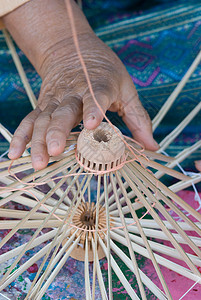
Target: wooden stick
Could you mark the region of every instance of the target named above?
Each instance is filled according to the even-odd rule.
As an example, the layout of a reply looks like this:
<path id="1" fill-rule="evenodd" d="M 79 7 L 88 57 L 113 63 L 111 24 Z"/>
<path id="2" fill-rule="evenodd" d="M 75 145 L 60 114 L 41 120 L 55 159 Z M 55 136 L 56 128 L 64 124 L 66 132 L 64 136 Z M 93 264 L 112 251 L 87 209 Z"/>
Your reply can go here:
<path id="1" fill-rule="evenodd" d="M 163 105 L 158 113 L 155 117 L 152 122 L 152 127 L 154 132 L 155 130 L 170 108 L 180 93 L 190 77 L 193 73 L 199 64 L 201 59 L 201 50 L 196 57 L 188 70 L 182 79 L 176 87 L 172 93 L 168 98 L 164 105 Z"/>

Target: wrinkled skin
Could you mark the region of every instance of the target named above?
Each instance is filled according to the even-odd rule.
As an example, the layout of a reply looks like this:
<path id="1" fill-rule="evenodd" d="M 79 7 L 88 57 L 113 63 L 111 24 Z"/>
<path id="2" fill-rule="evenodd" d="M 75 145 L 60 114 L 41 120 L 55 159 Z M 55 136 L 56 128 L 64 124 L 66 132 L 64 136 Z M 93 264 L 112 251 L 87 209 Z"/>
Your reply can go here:
<path id="1" fill-rule="evenodd" d="M 47 166 L 50 156 L 58 155 L 63 152 L 66 140 L 72 128 L 76 126 L 83 119 L 85 129 L 95 129 L 104 117 L 92 99 L 73 41 L 67 12 L 64 0 L 32 0 L 6 16 L 4 22 L 18 44 L 33 64 L 42 79 L 42 85 L 36 109 L 24 118 L 15 133 L 10 146 L 9 157 L 15 159 L 21 156 L 28 142 L 31 141 L 31 154 L 33 167 L 38 170 Z M 94 33 L 80 10 L 75 3 L 71 1 L 81 52 L 85 62 L 97 101 L 105 113 L 108 109 L 119 113 L 137 141 L 144 145 L 148 150 L 158 150 L 158 145 L 153 138 L 150 118 L 140 103 L 136 90 L 130 77 L 120 60 Z"/>

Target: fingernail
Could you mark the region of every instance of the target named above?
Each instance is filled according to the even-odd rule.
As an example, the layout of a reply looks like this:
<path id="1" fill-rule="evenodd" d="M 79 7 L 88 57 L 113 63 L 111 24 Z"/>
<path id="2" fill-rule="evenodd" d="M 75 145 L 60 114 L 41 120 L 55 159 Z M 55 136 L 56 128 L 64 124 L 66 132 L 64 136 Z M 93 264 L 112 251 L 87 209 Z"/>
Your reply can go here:
<path id="1" fill-rule="evenodd" d="M 91 121 L 95 120 L 95 116 L 93 115 L 89 115 L 86 120 L 87 121 Z"/>
<path id="2" fill-rule="evenodd" d="M 13 155 L 15 153 L 15 149 L 14 148 L 10 148 L 9 150 L 9 154 Z"/>
<path id="3" fill-rule="evenodd" d="M 160 147 L 158 143 L 154 140 L 154 145 L 159 148 Z"/>
<path id="4" fill-rule="evenodd" d="M 52 149 L 50 150 L 54 149 L 57 149 L 59 147 L 59 143 L 57 141 L 53 141 L 48 144 L 48 149 Z"/>

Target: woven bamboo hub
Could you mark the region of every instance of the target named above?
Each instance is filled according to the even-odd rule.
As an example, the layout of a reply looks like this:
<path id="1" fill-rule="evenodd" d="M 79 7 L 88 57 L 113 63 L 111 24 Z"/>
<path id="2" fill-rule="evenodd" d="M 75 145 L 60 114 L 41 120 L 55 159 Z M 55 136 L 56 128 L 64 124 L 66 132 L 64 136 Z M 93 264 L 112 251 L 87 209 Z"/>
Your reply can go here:
<path id="1" fill-rule="evenodd" d="M 76 246 L 70 256 L 81 261 L 85 261 L 85 254 L 86 234 L 88 237 L 88 253 L 89 261 L 93 261 L 94 257 L 92 243 L 92 236 L 95 241 L 95 235 L 96 213 L 96 208 L 94 202 L 90 203 L 86 202 L 79 205 L 79 206 L 72 220 L 72 224 L 77 227 L 72 227 L 71 235 L 79 228 L 76 234 L 76 238 L 80 235 L 80 243 Z M 100 206 L 99 208 L 98 227 L 98 235 L 103 241 L 104 237 L 103 229 L 105 233 L 106 226 L 106 213 L 104 207 Z M 98 243 L 97 247 L 99 259 L 103 258 L 105 255 L 102 249 Z"/>
<path id="2" fill-rule="evenodd" d="M 78 138 L 77 145 L 78 159 L 81 164 L 88 168 L 95 170 L 104 171 L 109 170 L 116 166 L 117 166 L 123 162 L 124 158 L 125 149 L 125 145 L 123 141 L 123 136 L 119 130 L 119 129 L 114 126 L 115 130 L 106 122 L 102 122 L 95 130 L 91 130 L 83 129 Z"/>

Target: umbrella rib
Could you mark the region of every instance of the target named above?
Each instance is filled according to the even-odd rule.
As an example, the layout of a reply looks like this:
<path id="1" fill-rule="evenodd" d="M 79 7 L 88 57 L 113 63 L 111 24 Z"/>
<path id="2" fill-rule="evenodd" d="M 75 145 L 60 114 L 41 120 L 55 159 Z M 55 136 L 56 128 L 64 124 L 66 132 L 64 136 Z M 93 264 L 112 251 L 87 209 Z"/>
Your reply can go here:
<path id="1" fill-rule="evenodd" d="M 130 183 L 130 187 L 136 192 L 136 194 L 140 200 L 155 220 L 160 224 L 161 228 L 166 234 L 171 242 L 178 251 L 183 258 L 184 262 L 186 262 L 190 268 L 194 273 L 198 275 L 200 273 L 199 272 L 186 254 L 183 249 L 178 243 L 175 239 L 170 231 L 168 230 L 163 222 L 156 212 L 147 200 L 141 193 L 138 189 L 137 185 L 145 192 L 147 196 L 153 203 L 158 201 L 157 200 L 153 195 L 141 182 L 133 173 L 130 174 L 130 172 L 129 168 L 128 168 L 124 166 L 125 170 L 121 169 L 121 173 L 126 180 Z M 126 174 L 132 175 L 132 177 L 135 182 L 131 181 L 130 177 Z"/>
<path id="2" fill-rule="evenodd" d="M 89 271 L 89 267 L 88 250 L 88 233 L 86 233 L 85 248 L 85 261 L 84 265 L 85 275 L 85 292 L 86 300 L 90 300 L 92 299 L 91 296 L 90 286 Z"/>
<path id="3" fill-rule="evenodd" d="M 104 185 L 105 201 L 106 217 L 107 235 L 107 239 L 106 237 L 107 243 L 107 252 L 108 270 L 108 277 L 109 295 L 109 299 L 111 300 L 113 299 L 112 286 L 112 280 L 111 263 L 111 258 L 110 241 L 110 220 L 109 209 L 108 196 L 107 189 L 108 185 L 107 178 L 108 180 L 108 175 L 106 174 L 104 174 Z"/>
<path id="4" fill-rule="evenodd" d="M 113 173 L 110 173 L 110 180 L 112 184 L 113 190 L 115 197 L 115 198 L 119 212 L 119 213 L 123 227 L 124 232 L 126 237 L 127 245 L 133 266 L 137 280 L 138 285 L 140 290 L 140 292 L 142 299 L 146 299 L 146 296 L 144 288 L 139 271 L 139 269 L 135 256 L 134 252 L 133 252 L 129 236 L 128 232 L 122 211 L 121 206 L 119 202 L 119 199 L 116 188 L 116 184 L 114 182 L 113 177 Z"/>
<path id="5" fill-rule="evenodd" d="M 115 273 L 120 280 L 124 287 L 128 293 L 132 300 L 140 300 L 140 299 L 137 295 L 133 288 L 132 288 L 130 284 L 117 264 L 112 255 L 111 256 L 111 265 Z M 101 238 L 99 238 L 99 242 L 106 256 L 107 256 L 107 249 L 104 243 Z M 112 240 L 111 243 L 112 245 Z"/>
<path id="6" fill-rule="evenodd" d="M 116 173 L 117 180 L 120 187 L 121 188 L 125 198 L 126 198 L 126 202 L 129 208 L 132 215 L 133 219 L 136 223 L 137 227 L 148 252 L 150 256 L 150 258 L 153 264 L 160 281 L 166 294 L 168 298 L 168 299 L 172 299 L 172 297 L 169 290 L 166 282 L 161 271 L 159 266 L 157 262 L 154 254 L 152 250 L 148 240 L 143 230 L 136 213 L 133 209 L 132 206 L 130 199 L 126 197 L 126 190 L 124 189 L 122 181 L 118 173 Z M 125 219 L 124 222 L 126 225 Z"/>

